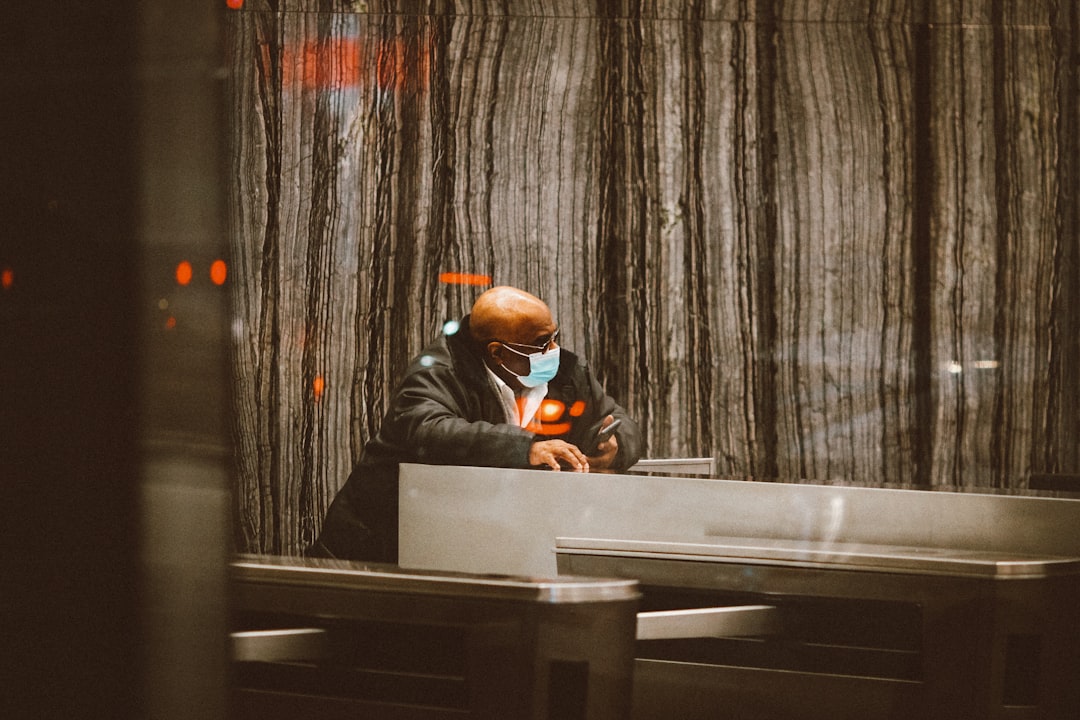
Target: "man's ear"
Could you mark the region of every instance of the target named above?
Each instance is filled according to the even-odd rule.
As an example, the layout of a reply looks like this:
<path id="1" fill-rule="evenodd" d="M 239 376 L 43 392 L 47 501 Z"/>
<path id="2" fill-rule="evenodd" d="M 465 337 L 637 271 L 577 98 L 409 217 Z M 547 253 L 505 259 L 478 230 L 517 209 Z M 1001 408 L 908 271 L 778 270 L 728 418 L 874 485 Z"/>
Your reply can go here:
<path id="1" fill-rule="evenodd" d="M 503 348 L 502 344 L 496 341 L 489 341 L 485 347 L 488 356 L 499 364 L 502 364 Z"/>

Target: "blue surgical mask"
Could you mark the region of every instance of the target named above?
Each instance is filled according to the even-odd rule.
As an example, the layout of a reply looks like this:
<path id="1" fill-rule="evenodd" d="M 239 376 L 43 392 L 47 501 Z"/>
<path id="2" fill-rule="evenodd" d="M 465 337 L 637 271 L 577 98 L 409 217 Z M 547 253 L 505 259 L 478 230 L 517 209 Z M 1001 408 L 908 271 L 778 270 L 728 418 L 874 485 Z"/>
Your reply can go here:
<path id="1" fill-rule="evenodd" d="M 508 347 L 511 351 L 528 358 L 530 363 L 530 371 L 528 375 L 518 375 L 504 365 L 505 369 L 516 377 L 521 384 L 528 388 L 533 388 L 548 382 L 555 377 L 559 367 L 561 348 L 556 347 L 546 352 L 538 352 L 527 355 Z"/>

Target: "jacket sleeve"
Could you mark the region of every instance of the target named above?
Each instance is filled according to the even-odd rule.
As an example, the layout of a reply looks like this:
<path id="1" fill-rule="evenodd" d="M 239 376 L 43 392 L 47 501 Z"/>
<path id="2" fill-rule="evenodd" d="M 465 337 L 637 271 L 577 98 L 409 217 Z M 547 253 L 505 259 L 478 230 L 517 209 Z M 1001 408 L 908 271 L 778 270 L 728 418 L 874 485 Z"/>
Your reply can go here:
<path id="1" fill-rule="evenodd" d="M 407 375 L 395 395 L 379 434 L 379 451 L 396 456 L 398 460 L 437 464 L 529 468 L 528 457 L 534 435 L 519 427 L 503 422 L 493 422 L 490 409 L 478 397 L 478 393 L 465 386 L 448 366 L 438 365 Z"/>

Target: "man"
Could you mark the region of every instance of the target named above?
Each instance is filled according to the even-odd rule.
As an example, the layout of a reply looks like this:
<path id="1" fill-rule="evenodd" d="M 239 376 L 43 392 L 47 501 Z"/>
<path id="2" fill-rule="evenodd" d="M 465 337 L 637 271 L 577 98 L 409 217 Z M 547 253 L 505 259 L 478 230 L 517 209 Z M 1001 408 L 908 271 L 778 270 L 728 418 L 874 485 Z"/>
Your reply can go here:
<path id="1" fill-rule="evenodd" d="M 307 553 L 314 556 L 396 563 L 398 556 L 398 466 L 400 462 L 562 470 L 624 469 L 638 461 L 641 438 L 637 426 L 604 390 L 582 361 L 558 345 L 558 328 L 547 305 L 534 295 L 505 285 L 482 293 L 455 333 L 448 331 L 414 359 L 393 396 L 379 432 L 367 443 L 359 462 L 329 508 L 320 537 Z M 595 446 L 597 432 L 617 419 L 621 421 L 611 438 Z"/>

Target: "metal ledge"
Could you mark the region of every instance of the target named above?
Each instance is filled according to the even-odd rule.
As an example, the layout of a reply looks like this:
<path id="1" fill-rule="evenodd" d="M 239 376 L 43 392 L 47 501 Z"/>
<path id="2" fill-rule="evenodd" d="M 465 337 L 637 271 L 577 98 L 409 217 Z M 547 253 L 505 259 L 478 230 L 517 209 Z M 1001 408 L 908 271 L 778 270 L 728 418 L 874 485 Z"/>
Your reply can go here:
<path id="1" fill-rule="evenodd" d="M 232 659 L 239 662 L 295 662 L 316 660 L 327 657 L 327 640 L 325 631 L 317 628 L 296 628 L 235 632 L 230 634 Z"/>
<path id="2" fill-rule="evenodd" d="M 711 637 L 718 638 L 775 634 L 781 629 L 777 608 L 765 605 L 716 607 L 666 611 L 642 612 L 637 615 L 637 640 L 644 640 Z"/>
<path id="3" fill-rule="evenodd" d="M 239 557 L 230 564 L 232 582 L 272 585 L 278 587 L 309 587 L 361 591 L 444 596 L 465 599 L 481 599 L 558 604 L 604 602 L 637 599 L 640 595 L 635 580 L 568 576 L 545 578 L 505 575 L 494 575 L 405 569 L 397 566 L 336 560 L 270 556 L 245 555 Z"/>
<path id="4" fill-rule="evenodd" d="M 1001 580 L 1080 574 L 1080 558 L 1072 557 L 944 548 L 900 546 L 760 538 L 717 538 L 712 542 L 692 543 L 627 540 L 608 538 L 580 538 L 558 537 L 555 551 L 559 555 L 582 555 L 761 565 L 965 577 L 978 577 Z"/>

